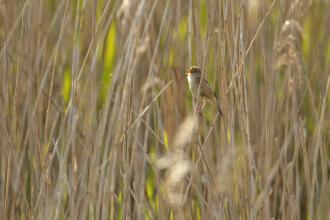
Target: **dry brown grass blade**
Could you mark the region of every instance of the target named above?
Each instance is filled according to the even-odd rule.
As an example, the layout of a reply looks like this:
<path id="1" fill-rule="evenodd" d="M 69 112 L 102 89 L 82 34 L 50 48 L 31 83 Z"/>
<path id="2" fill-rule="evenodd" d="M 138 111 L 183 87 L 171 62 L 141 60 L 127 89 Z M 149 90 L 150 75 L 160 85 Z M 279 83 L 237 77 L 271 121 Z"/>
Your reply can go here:
<path id="1" fill-rule="evenodd" d="M 329 121 L 330 61 L 329 57 L 330 33 L 330 4 L 326 1 L 295 0 L 291 1 L 267 1 L 245 0 L 237 1 L 195 0 L 109 0 L 105 1 L 71 0 L 0 0 L 0 215 L 2 219 L 223 219 L 328 219 L 330 214 L 329 181 Z M 205 105 L 202 117 L 190 116 L 196 107 L 189 92 L 184 70 L 191 65 L 199 65 L 203 71 L 203 76 L 218 93 L 224 112 L 224 117 L 220 124 L 213 105 Z"/>

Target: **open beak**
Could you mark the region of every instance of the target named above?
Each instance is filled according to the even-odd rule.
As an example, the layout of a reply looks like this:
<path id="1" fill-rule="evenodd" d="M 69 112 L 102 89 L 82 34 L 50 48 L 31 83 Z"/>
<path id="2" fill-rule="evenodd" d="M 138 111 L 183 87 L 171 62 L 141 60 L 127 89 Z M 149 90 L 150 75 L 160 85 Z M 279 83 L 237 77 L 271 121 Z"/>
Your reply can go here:
<path id="1" fill-rule="evenodd" d="M 188 75 L 192 73 L 188 70 L 190 69 L 186 69 L 186 75 Z"/>

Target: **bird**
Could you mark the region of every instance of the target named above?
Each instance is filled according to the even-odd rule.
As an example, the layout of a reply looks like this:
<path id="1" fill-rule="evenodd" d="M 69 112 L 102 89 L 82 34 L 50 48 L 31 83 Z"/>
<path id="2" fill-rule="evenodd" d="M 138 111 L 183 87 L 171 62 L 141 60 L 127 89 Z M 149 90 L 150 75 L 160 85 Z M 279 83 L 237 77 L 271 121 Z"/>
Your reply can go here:
<path id="1" fill-rule="evenodd" d="M 197 66 L 193 66 L 188 69 L 186 73 L 190 91 L 194 99 L 197 99 L 199 95 L 203 103 L 202 104 L 200 110 L 200 114 L 203 109 L 207 101 L 216 101 L 216 102 L 220 116 L 222 117 L 223 115 L 220 105 L 220 101 L 217 95 L 210 85 L 207 80 L 201 78 L 202 73 L 201 69 Z"/>

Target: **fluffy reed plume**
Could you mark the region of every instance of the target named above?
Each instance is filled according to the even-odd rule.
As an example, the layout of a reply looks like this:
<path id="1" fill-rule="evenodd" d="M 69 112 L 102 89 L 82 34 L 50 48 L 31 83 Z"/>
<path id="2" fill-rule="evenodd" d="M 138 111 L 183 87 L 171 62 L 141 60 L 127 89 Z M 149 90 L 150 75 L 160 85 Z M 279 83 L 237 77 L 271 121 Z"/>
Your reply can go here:
<path id="1" fill-rule="evenodd" d="M 157 161 L 156 166 L 159 170 L 165 170 L 165 175 L 164 182 L 167 201 L 172 207 L 180 207 L 184 205 L 187 201 L 189 189 L 188 185 L 193 171 L 193 165 L 191 161 L 189 156 L 186 151 L 186 147 L 191 139 L 192 135 L 195 130 L 197 122 L 196 117 L 192 116 L 188 116 L 183 123 L 179 126 L 178 131 L 173 144 L 173 152 L 161 158 Z"/>
<path id="2" fill-rule="evenodd" d="M 183 206 L 187 201 L 189 189 L 188 184 L 189 184 L 189 180 L 193 171 L 193 165 L 189 157 L 185 152 L 181 150 L 177 150 L 177 151 L 166 156 L 162 158 L 157 161 L 157 166 L 160 170 L 164 169 L 166 170 L 164 182 L 166 197 L 168 204 L 172 206 L 173 208 L 177 208 Z"/>
<path id="3" fill-rule="evenodd" d="M 134 6 L 136 1 L 132 0 L 123 0 L 118 10 L 116 15 L 118 18 L 123 29 L 128 28 L 127 26 L 131 21 L 133 17 L 132 15 Z"/>
<path id="4" fill-rule="evenodd" d="M 196 128 L 197 124 L 197 118 L 194 116 L 191 115 L 187 117 L 183 123 L 179 126 L 177 134 L 175 137 L 173 145 L 174 147 L 174 149 L 180 148 L 182 149 L 187 146 L 188 143 L 189 145 L 189 140 L 191 140 L 191 138 Z"/>
<path id="5" fill-rule="evenodd" d="M 285 69 L 291 67 L 296 67 L 297 71 L 301 72 L 302 68 L 300 58 L 302 38 L 303 31 L 300 25 L 297 21 L 292 19 L 293 20 L 286 20 L 282 26 L 276 48 L 277 56 L 276 68 L 281 69 Z"/>
<path id="6" fill-rule="evenodd" d="M 293 3 L 289 9 L 288 14 L 288 18 L 281 27 L 280 34 L 278 40 L 276 44 L 276 63 L 275 68 L 284 72 L 288 74 L 288 87 L 289 93 L 292 93 L 293 88 L 301 88 L 303 80 L 303 75 L 302 52 L 303 29 L 297 20 L 301 12 L 296 10 L 302 10 L 303 2 L 300 0 L 293 2 Z"/>

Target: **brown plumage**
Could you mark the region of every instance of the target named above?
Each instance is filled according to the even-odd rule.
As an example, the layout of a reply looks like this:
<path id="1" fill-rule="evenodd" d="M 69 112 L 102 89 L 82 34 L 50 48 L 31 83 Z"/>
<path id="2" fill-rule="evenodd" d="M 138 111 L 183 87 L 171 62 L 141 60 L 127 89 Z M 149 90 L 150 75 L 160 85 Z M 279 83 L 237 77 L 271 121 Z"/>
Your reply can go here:
<path id="1" fill-rule="evenodd" d="M 196 98 L 198 97 L 198 91 L 200 86 L 200 91 L 199 93 L 204 102 L 206 101 L 210 101 L 215 100 L 217 104 L 219 113 L 222 117 L 222 109 L 221 111 L 219 100 L 216 94 L 212 88 L 209 84 L 205 79 L 201 79 L 201 75 L 202 73 L 200 68 L 196 66 L 193 66 L 188 69 L 187 76 L 190 91 L 191 91 L 193 97 Z M 203 103 L 202 107 L 202 109 L 204 105 Z M 201 84 L 199 83 L 202 82 Z"/>

